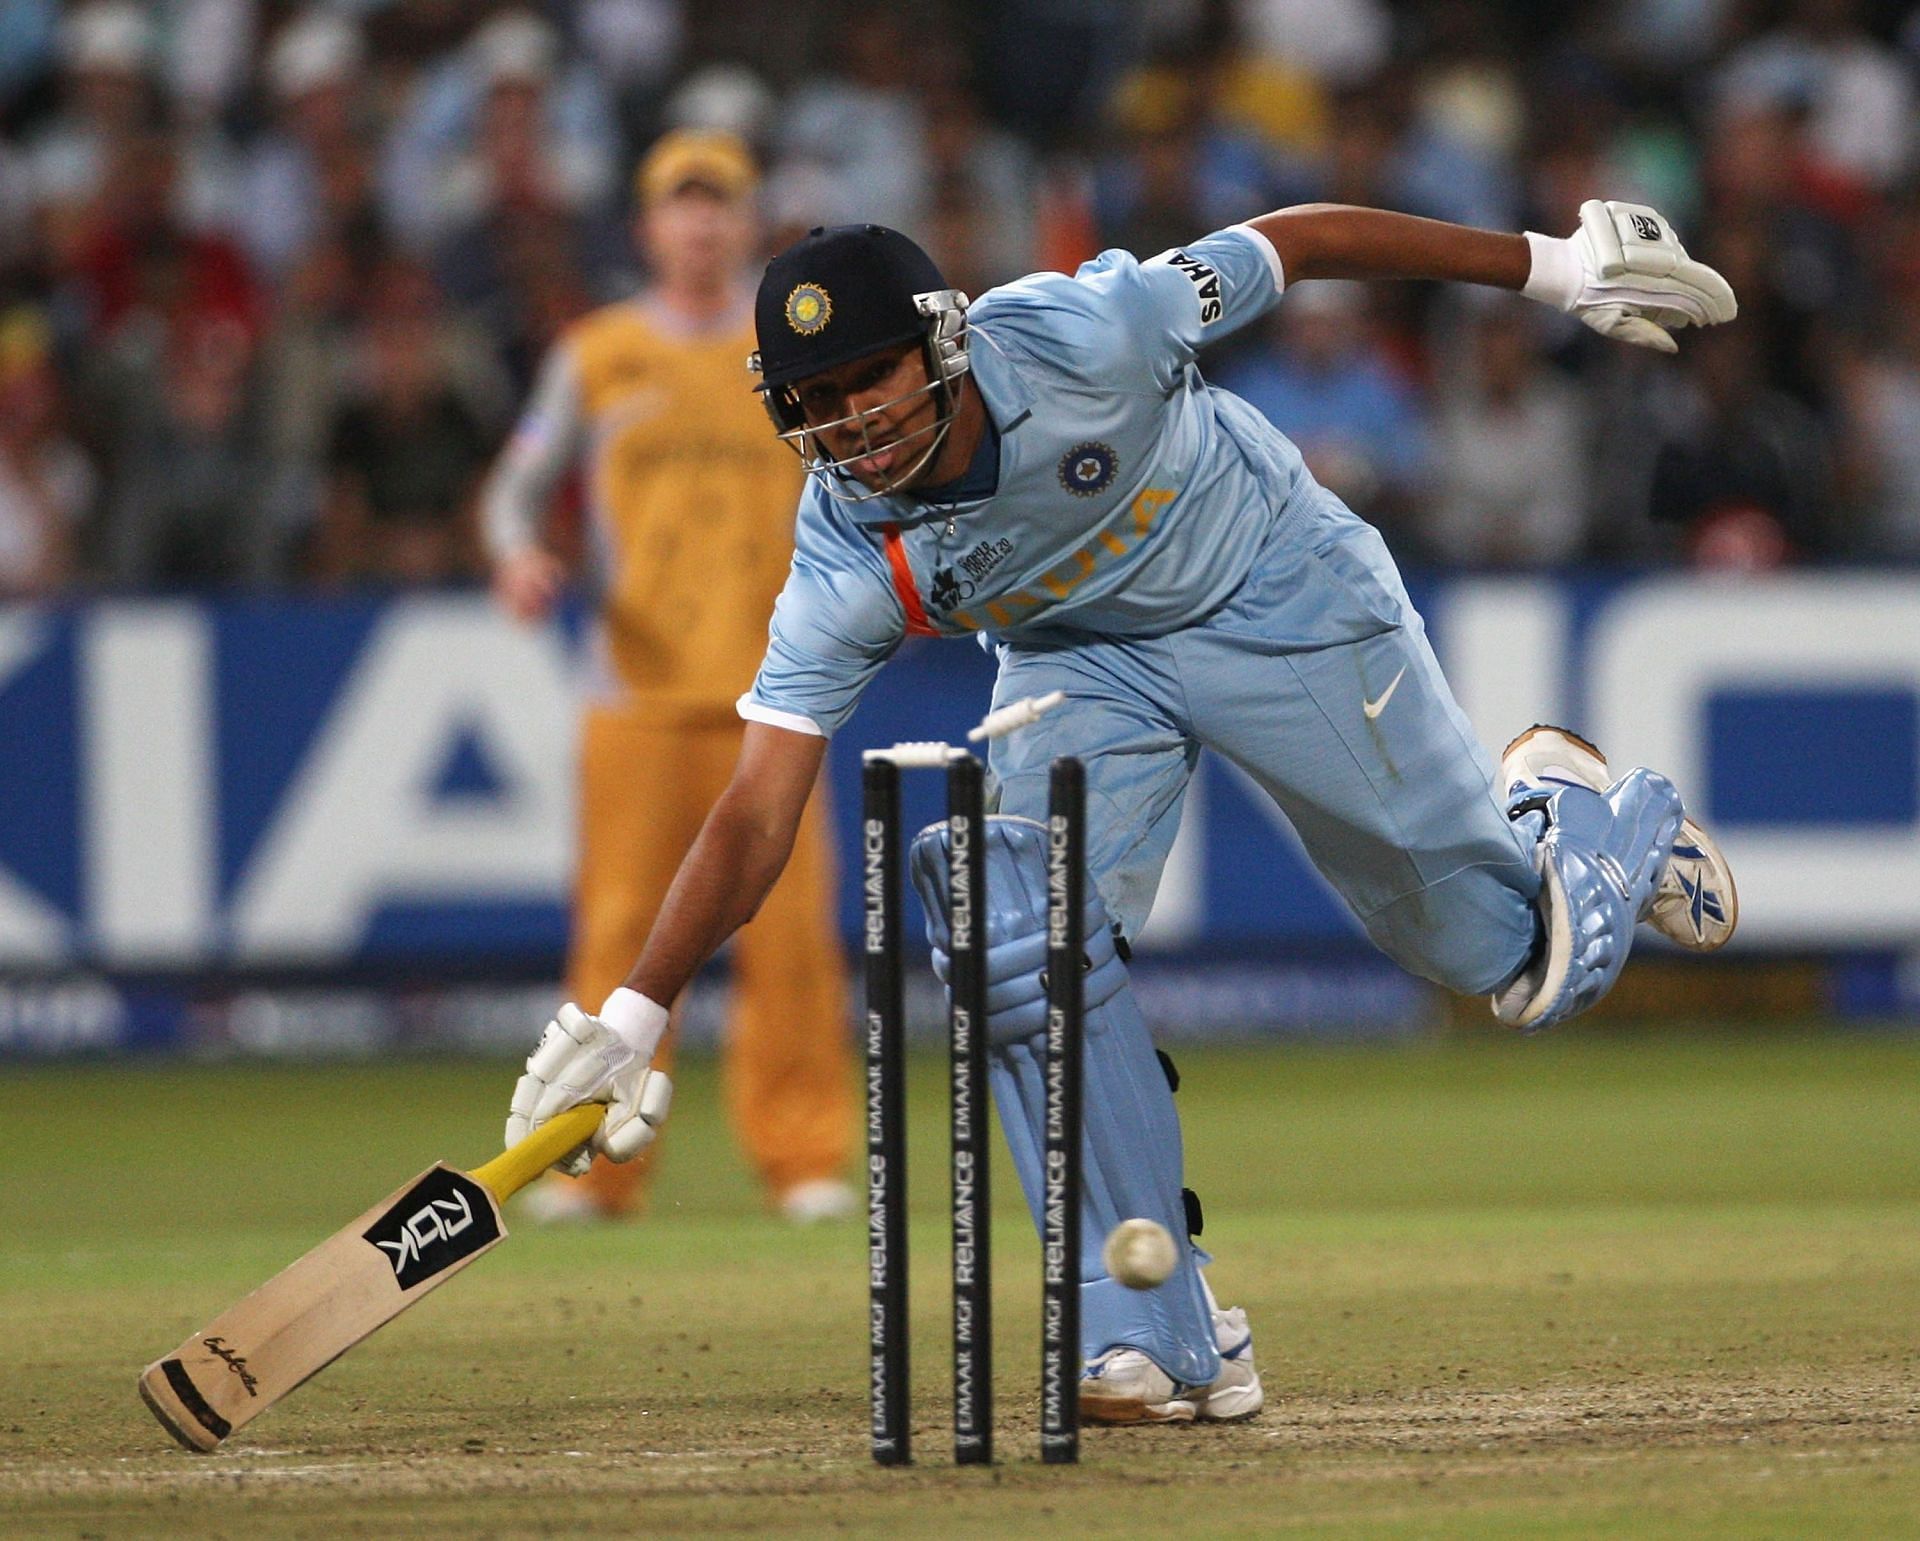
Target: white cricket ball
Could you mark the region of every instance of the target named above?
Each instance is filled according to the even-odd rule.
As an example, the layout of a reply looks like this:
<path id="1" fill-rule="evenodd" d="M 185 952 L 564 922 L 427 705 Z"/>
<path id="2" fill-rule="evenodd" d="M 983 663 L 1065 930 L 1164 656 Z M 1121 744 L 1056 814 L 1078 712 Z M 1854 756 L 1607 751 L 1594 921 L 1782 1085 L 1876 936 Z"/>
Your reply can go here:
<path id="1" fill-rule="evenodd" d="M 1149 1218 L 1130 1218 L 1119 1223 L 1109 1234 L 1103 1247 L 1103 1261 L 1108 1274 L 1130 1289 L 1147 1290 L 1162 1284 L 1173 1272 L 1179 1260 L 1175 1240 L 1165 1227 Z"/>

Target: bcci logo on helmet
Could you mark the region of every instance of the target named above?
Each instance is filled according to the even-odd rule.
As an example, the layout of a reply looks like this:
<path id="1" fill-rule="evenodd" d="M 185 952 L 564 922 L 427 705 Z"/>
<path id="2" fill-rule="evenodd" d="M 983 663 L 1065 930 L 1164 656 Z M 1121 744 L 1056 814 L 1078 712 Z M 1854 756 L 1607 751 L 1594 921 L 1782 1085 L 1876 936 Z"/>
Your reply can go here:
<path id="1" fill-rule="evenodd" d="M 1074 496 L 1090 497 L 1106 490 L 1113 482 L 1117 469 L 1117 455 L 1110 446 L 1100 442 L 1088 441 L 1074 446 L 1062 457 L 1058 465 L 1058 476 L 1063 487 Z"/>
<path id="2" fill-rule="evenodd" d="M 796 286 L 788 295 L 785 305 L 785 318 L 793 331 L 804 336 L 811 336 L 822 330 L 831 318 L 832 306 L 830 296 L 822 286 L 812 283 L 803 283 Z"/>

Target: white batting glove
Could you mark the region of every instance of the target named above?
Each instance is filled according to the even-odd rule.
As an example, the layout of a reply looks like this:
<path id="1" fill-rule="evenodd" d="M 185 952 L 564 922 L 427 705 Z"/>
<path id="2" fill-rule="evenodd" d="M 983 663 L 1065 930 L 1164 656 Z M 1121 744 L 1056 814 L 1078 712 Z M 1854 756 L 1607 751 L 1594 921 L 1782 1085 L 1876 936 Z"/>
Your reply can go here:
<path id="1" fill-rule="evenodd" d="M 616 1161 L 632 1160 L 654 1138 L 670 1107 L 672 1089 L 669 1077 L 650 1068 L 650 1061 L 667 1026 L 668 1011 L 638 992 L 623 987 L 610 996 L 597 1017 L 566 1003 L 546 1028 L 513 1092 L 504 1140 L 509 1147 L 559 1113 L 584 1102 L 608 1103 L 610 1110 L 592 1139 L 554 1165 L 574 1177 L 585 1173 L 596 1149 Z"/>
<path id="2" fill-rule="evenodd" d="M 1671 330 L 1722 323 L 1734 319 L 1738 306 L 1731 287 L 1716 270 L 1689 257 L 1663 216 L 1647 206 L 1591 199 L 1582 205 L 1580 229 L 1566 240 L 1527 232 L 1533 263 L 1523 294 L 1573 315 L 1602 335 L 1671 354 L 1678 351 Z"/>

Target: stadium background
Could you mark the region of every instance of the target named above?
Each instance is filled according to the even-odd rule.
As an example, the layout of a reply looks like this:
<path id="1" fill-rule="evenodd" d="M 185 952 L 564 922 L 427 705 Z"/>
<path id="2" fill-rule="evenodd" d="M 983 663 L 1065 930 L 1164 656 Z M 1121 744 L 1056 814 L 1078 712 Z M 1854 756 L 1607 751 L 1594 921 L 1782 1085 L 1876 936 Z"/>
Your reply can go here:
<path id="1" fill-rule="evenodd" d="M 1389 534 L 1468 710 L 1490 744 L 1538 717 L 1574 721 L 1620 759 L 1667 768 L 1722 833 L 1743 885 L 1743 931 L 1729 960 L 1636 970 L 1615 1010 L 1920 1018 L 1920 193 L 1915 132 L 1920 10 L 1904 4 L 1658 0 L 1559 6 L 1321 0 L 694 7 L 664 0 L 509 6 L 438 0 L 63 6 L 15 0 L 0 11 L 0 1055 L 188 1049 L 327 1053 L 520 1046 L 552 1004 L 564 935 L 577 608 L 549 632 L 519 631 L 489 606 L 470 513 L 474 492 L 546 345 L 573 316 L 632 289 L 627 168 L 659 129 L 688 122 L 734 127 L 761 149 L 774 241 L 817 223 L 869 217 L 909 229 L 969 291 L 1119 244 L 1145 254 L 1269 207 L 1324 197 L 1488 225 L 1565 232 L 1590 194 L 1653 202 L 1741 294 L 1741 321 L 1662 358 L 1608 345 L 1537 306 L 1429 287 L 1308 286 L 1205 364 L 1296 436 L 1318 475 Z M 1416 1036 L 1455 1010 L 1377 959 L 1231 771 L 1209 763 L 1143 952 L 1143 991 L 1159 1029 L 1176 1035 Z M 974 648 L 911 643 L 833 750 L 839 822 L 848 831 L 860 744 L 957 734 L 984 709 L 989 664 Z M 412 422 L 431 451 L 398 507 L 375 507 L 378 421 Z M 691 1013 L 696 1037 L 717 1019 L 711 980 Z M 401 521 L 418 539 L 366 540 L 369 521 Z"/>
<path id="2" fill-rule="evenodd" d="M 1113 1535 L 1164 1534 L 1168 1512 L 1214 1536 L 1904 1536 L 1920 1511 L 1920 1033 L 1920 184 L 1914 150 L 1920 7 L 1905 0 L 1621 0 L 1607 5 L 1358 0 L 995 0 L 937 5 L 597 0 L 517 8 L 459 0 L 168 0 L 114 11 L 0 0 L 0 1304 L 13 1412 L 0 1422 L 0 1511 L 7 1536 L 633 1535 L 1050 1534 L 1082 1514 Z M 730 1133 L 716 1057 L 683 1055 L 653 1210 L 634 1227 L 512 1227 L 509 1244 L 206 1460 L 175 1450 L 132 1394 L 137 1370 L 436 1156 L 466 1166 L 493 1148 L 511 1067 L 555 1002 L 565 915 L 574 670 L 587 595 L 548 631 L 508 625 L 483 591 L 469 503 L 542 349 L 573 314 L 631 289 L 626 173 L 658 128 L 728 122 L 761 146 L 775 232 L 867 215 L 911 229 L 969 289 L 1118 243 L 1146 253 L 1288 200 L 1328 197 L 1563 234 L 1592 193 L 1651 201 L 1740 291 L 1742 319 L 1663 358 L 1608 345 L 1538 308 L 1430 288 L 1306 286 L 1208 365 L 1297 435 L 1319 475 L 1388 532 L 1471 717 L 1491 744 L 1537 716 L 1572 718 L 1616 755 L 1668 768 L 1723 835 L 1743 883 L 1743 930 L 1728 956 L 1681 960 L 1646 937 L 1614 996 L 1569 1030 L 1517 1041 L 1371 955 L 1230 769 L 1208 763 L 1136 977 L 1180 1064 L 1183 1135 L 1221 1294 L 1255 1322 L 1269 1408 L 1249 1425 L 1092 1433 L 1073 1472 L 1033 1461 L 1038 1256 L 1010 1165 L 994 1175 L 1000 1465 L 947 1467 L 943 1064 L 911 1056 L 917 1467 L 880 1471 L 867 1460 L 861 1228 L 794 1228 L 770 1212 Z M 988 661 L 973 647 L 909 644 L 832 752 L 843 830 L 862 744 L 963 730 L 984 706 Z M 433 465 L 396 509 L 407 541 L 367 539 L 382 426 Z M 697 988 L 694 1033 L 716 1024 L 721 973 Z"/>

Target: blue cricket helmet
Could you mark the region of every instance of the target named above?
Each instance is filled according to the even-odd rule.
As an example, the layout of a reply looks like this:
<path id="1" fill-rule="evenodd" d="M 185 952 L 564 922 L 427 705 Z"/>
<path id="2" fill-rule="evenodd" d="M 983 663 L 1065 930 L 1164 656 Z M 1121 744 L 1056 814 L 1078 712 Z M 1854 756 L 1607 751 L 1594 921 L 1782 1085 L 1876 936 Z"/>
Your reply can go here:
<path id="1" fill-rule="evenodd" d="M 910 486 L 933 462 L 950 429 L 957 406 L 959 381 L 968 371 L 965 336 L 967 296 L 949 287 L 931 257 L 906 235 L 881 225 L 861 224 L 816 229 L 772 258 L 759 285 L 754 309 L 758 347 L 748 362 L 760 378 L 758 389 L 779 436 L 793 447 L 832 494 L 848 501 L 862 501 Z M 809 423 L 800 405 L 797 383 L 868 355 L 917 341 L 926 363 L 926 383 L 872 410 Z M 924 394 L 935 400 L 935 419 L 901 442 L 919 442 L 921 452 L 878 485 L 863 483 L 847 469 L 877 449 L 871 433 L 889 410 Z M 821 440 L 822 432 L 851 427 L 861 440 L 853 452 L 836 459 Z"/>
<path id="2" fill-rule="evenodd" d="M 906 235 L 881 225 L 861 224 L 816 229 L 772 258 L 759 286 L 754 310 L 762 386 L 780 387 L 885 348 L 921 338 L 927 331 L 927 317 L 916 305 L 916 296 L 946 289 L 945 280 L 930 256 Z"/>

